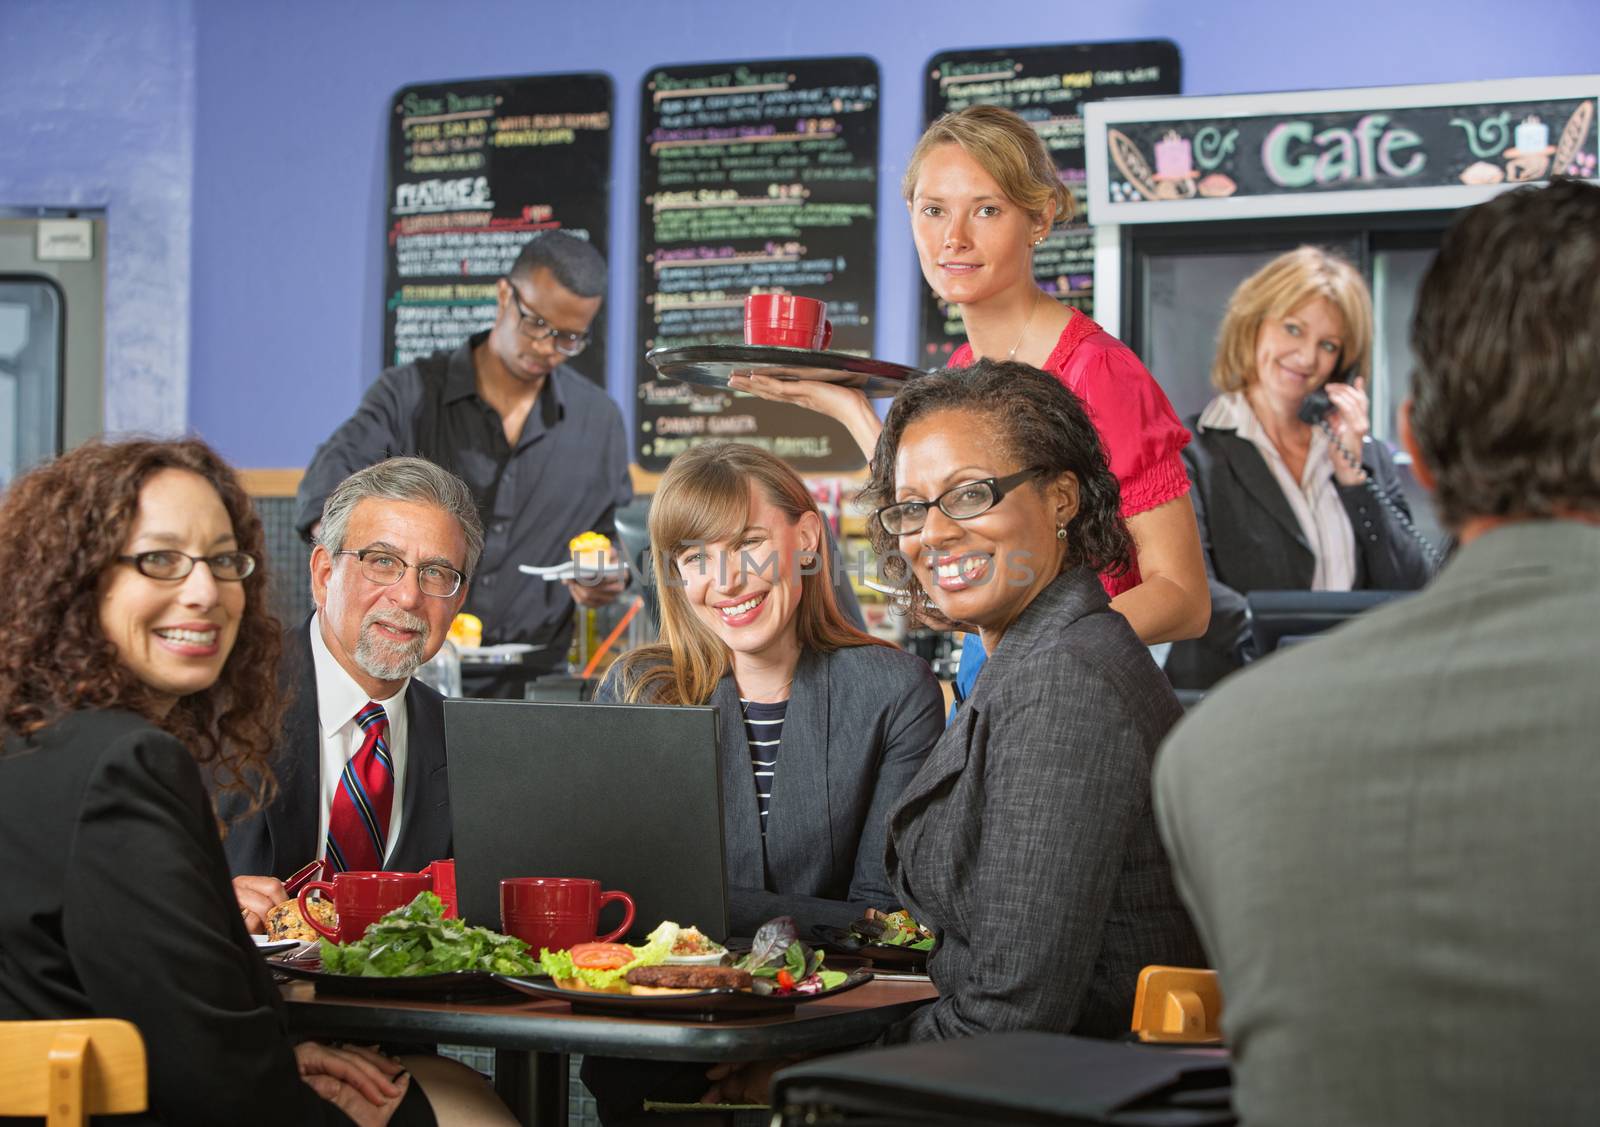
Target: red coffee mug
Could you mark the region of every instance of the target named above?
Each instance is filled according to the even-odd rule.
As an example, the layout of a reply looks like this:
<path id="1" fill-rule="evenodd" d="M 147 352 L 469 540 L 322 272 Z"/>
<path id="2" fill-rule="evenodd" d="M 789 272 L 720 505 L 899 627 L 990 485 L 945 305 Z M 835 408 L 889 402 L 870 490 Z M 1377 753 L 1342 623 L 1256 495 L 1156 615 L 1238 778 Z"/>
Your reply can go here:
<path id="1" fill-rule="evenodd" d="M 432 880 L 427 874 L 378 871 L 336 873 L 332 882 L 311 882 L 303 887 L 297 898 L 302 916 L 315 931 L 340 944 L 361 940 L 370 925 L 391 911 L 406 906 L 421 892 L 431 890 Z M 306 900 L 311 891 L 319 889 L 330 895 L 338 916 L 338 929 L 331 929 L 320 923 L 309 911 Z"/>
<path id="2" fill-rule="evenodd" d="M 536 956 L 542 948 L 565 950 L 579 943 L 616 941 L 632 926 L 635 914 L 635 904 L 628 894 L 618 891 L 602 891 L 598 880 L 583 878 L 545 878 L 526 877 L 501 880 L 500 889 L 502 931 L 525 941 Z M 605 935 L 597 937 L 598 917 L 603 906 L 612 902 L 622 902 L 623 919 L 620 925 Z"/>
<path id="3" fill-rule="evenodd" d="M 816 299 L 786 294 L 752 294 L 745 299 L 745 342 L 750 345 L 786 347 L 825 351 L 831 342 L 832 326 L 826 318 L 826 303 Z"/>

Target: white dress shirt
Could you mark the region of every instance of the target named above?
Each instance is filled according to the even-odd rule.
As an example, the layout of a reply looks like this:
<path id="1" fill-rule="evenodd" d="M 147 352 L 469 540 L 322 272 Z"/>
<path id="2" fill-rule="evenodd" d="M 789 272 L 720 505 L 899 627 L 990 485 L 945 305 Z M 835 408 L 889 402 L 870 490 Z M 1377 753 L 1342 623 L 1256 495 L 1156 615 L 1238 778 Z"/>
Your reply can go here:
<path id="1" fill-rule="evenodd" d="M 1347 591 L 1353 589 L 1356 576 L 1356 542 L 1350 519 L 1334 484 L 1331 444 L 1321 427 L 1313 427 L 1310 447 L 1299 481 L 1295 481 L 1277 448 L 1267 436 L 1243 392 L 1229 392 L 1212 399 L 1198 419 L 1201 429 L 1230 429 L 1258 449 L 1286 499 L 1316 560 L 1310 590 Z"/>
<path id="2" fill-rule="evenodd" d="M 320 612 L 311 619 L 310 636 L 316 685 L 321 755 L 319 795 L 318 858 L 324 857 L 331 807 L 345 766 L 361 748 L 364 734 L 354 718 L 371 699 L 330 652 L 320 632 Z M 395 695 L 375 703 L 383 706 L 388 718 L 388 745 L 394 773 L 393 797 L 385 851 L 386 858 L 398 840 L 401 828 L 407 757 L 407 713 L 405 701 L 409 678 Z"/>

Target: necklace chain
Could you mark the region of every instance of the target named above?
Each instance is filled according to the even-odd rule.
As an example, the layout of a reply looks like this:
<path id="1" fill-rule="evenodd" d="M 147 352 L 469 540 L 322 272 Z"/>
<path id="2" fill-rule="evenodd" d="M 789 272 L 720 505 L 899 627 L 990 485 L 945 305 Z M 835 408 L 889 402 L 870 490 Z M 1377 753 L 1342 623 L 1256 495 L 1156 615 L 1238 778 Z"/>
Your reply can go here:
<path id="1" fill-rule="evenodd" d="M 1012 360 L 1025 337 L 1033 316 L 1037 309 L 1042 292 L 1036 287 L 1034 299 L 1027 317 L 1017 340 L 1008 353 L 1006 358 L 1008 362 Z"/>

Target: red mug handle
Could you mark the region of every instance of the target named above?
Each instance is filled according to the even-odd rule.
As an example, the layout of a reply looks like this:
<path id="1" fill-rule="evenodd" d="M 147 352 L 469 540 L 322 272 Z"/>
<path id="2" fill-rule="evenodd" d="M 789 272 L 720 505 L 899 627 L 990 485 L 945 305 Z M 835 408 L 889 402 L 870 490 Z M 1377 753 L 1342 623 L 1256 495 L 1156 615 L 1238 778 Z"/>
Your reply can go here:
<path id="1" fill-rule="evenodd" d="M 833 330 L 831 321 L 825 319 L 823 323 L 823 336 L 820 349 L 824 351 L 828 349 L 831 342 Z"/>
<path id="2" fill-rule="evenodd" d="M 600 894 L 598 913 L 609 903 L 620 902 L 624 905 L 624 920 L 614 931 L 602 937 L 598 937 L 595 941 L 601 943 L 609 943 L 618 940 L 631 926 L 635 917 L 635 903 L 628 894 L 618 891 L 605 891 Z"/>
<path id="3" fill-rule="evenodd" d="M 305 885 L 298 894 L 297 903 L 301 916 L 311 928 L 331 941 L 338 942 L 338 935 L 336 931 L 327 927 L 318 921 L 308 908 L 306 903 L 307 897 L 313 890 L 323 890 L 332 898 L 334 890 L 333 884 L 326 882 L 310 882 Z"/>

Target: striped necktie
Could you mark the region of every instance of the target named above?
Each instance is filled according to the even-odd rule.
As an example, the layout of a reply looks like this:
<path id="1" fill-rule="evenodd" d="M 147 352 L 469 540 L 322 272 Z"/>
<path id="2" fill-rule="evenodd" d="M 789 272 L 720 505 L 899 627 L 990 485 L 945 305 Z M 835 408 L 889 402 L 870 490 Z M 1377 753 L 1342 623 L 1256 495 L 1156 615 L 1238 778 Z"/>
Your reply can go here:
<path id="1" fill-rule="evenodd" d="M 388 743 L 389 727 L 386 713 L 381 705 L 369 701 L 356 715 L 355 720 L 363 732 L 363 741 L 358 751 L 345 765 L 330 811 L 325 855 L 336 871 L 373 871 L 382 870 L 393 799 L 393 769 Z"/>

